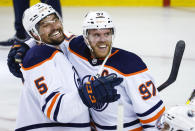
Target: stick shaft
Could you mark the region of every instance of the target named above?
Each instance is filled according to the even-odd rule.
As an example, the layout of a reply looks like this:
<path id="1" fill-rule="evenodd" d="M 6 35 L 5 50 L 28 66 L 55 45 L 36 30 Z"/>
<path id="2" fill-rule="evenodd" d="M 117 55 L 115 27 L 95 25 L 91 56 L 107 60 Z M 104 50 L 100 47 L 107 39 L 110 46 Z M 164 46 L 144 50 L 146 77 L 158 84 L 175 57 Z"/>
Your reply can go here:
<path id="1" fill-rule="evenodd" d="M 177 42 L 174 55 L 172 66 L 171 72 L 168 79 L 166 80 L 168 81 L 166 81 L 157 88 L 159 90 L 157 91 L 161 91 L 167 87 L 174 82 L 176 81 L 174 80 L 176 80 L 180 65 L 183 55 L 185 48 L 185 42 L 181 40 Z"/>

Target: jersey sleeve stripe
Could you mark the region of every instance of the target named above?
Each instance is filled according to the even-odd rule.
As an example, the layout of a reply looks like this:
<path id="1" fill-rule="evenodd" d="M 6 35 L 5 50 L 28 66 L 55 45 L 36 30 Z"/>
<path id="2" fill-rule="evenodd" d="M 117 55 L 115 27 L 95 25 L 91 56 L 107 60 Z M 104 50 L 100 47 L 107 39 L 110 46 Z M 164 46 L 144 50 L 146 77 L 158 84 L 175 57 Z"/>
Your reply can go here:
<path id="1" fill-rule="evenodd" d="M 38 123 L 40 124 L 35 124 L 19 128 L 14 131 L 23 131 L 35 129 L 45 129 L 43 128 L 48 129 L 53 129 L 50 127 L 74 127 L 78 129 L 79 128 L 89 127 L 90 125 L 90 123 Z"/>
<path id="2" fill-rule="evenodd" d="M 143 127 L 138 127 L 138 128 L 130 130 L 128 131 L 143 131 Z"/>
<path id="3" fill-rule="evenodd" d="M 47 117 L 50 118 L 50 115 L 53 107 L 57 99 L 60 94 L 61 93 L 59 93 L 55 95 L 47 111 Z"/>
<path id="4" fill-rule="evenodd" d="M 104 65 L 104 66 L 113 70 L 126 77 L 135 75 L 141 73 L 142 73 L 148 70 L 148 68 L 146 68 L 142 70 L 132 73 L 128 74 L 125 74 L 121 72 L 115 68 L 111 67 L 113 66 Z"/>
<path id="5" fill-rule="evenodd" d="M 47 61 L 53 59 L 53 57 L 57 54 L 55 53 L 61 52 L 57 50 L 54 52 L 53 53 L 48 59 L 46 59 L 43 61 L 30 67 L 26 68 L 22 66 L 22 69 L 25 70 L 30 70 L 41 65 Z"/>
<path id="6" fill-rule="evenodd" d="M 117 126 L 116 125 L 113 125 L 113 126 L 105 126 L 105 125 L 100 125 L 100 124 L 98 124 L 98 123 L 94 122 L 95 126 L 97 126 L 99 128 L 104 130 L 116 130 L 117 129 Z M 141 123 L 140 122 L 139 119 L 132 121 L 128 123 L 124 123 L 124 128 L 131 127 L 131 126 L 134 126 Z M 137 131 L 141 131 L 141 130 L 137 130 Z M 136 131 L 136 130 L 135 130 Z"/>
<path id="7" fill-rule="evenodd" d="M 160 107 L 163 103 L 163 101 L 161 99 L 157 104 L 147 111 L 141 114 L 137 113 L 135 114 L 139 117 L 143 117 L 146 116 L 150 114 Z"/>
<path id="8" fill-rule="evenodd" d="M 46 99 L 46 101 L 42 108 L 43 113 L 44 112 L 47 104 L 48 103 L 50 99 L 52 99 L 55 94 L 59 92 L 54 92 L 50 94 Z"/>
<path id="9" fill-rule="evenodd" d="M 162 115 L 165 110 L 165 107 L 162 107 L 164 108 L 160 111 L 153 117 L 149 119 L 145 120 L 140 120 L 141 123 L 146 124 L 152 122 L 156 120 Z"/>
<path id="10" fill-rule="evenodd" d="M 55 110 L 53 118 L 56 122 L 57 121 L 57 117 L 58 115 L 61 102 L 62 98 L 64 94 L 63 93 L 60 97 Z"/>
<path id="11" fill-rule="evenodd" d="M 87 58 L 84 57 L 78 54 L 71 49 L 69 48 L 71 47 L 68 47 L 69 51 L 79 57 L 83 59 L 84 60 L 88 61 Z"/>
<path id="12" fill-rule="evenodd" d="M 152 125 L 143 125 L 141 126 L 145 129 L 150 128 L 154 128 L 156 126 Z"/>

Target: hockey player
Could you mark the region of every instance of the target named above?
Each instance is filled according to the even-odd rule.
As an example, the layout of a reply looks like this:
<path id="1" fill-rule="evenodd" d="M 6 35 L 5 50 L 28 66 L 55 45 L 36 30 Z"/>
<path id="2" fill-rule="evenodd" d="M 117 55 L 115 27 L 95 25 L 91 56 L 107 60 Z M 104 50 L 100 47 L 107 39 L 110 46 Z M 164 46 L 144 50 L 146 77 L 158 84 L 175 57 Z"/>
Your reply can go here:
<path id="1" fill-rule="evenodd" d="M 3 46 L 11 46 L 15 43 L 13 42 L 23 42 L 29 39 L 29 37 L 24 28 L 22 22 L 22 17 L 24 12 L 28 7 L 29 9 L 30 3 L 31 0 L 11 0 L 13 1 L 14 17 L 15 15 L 14 20 L 14 24 L 15 30 L 16 32 L 14 36 L 8 39 L 9 40 L 0 41 L 0 45 Z M 62 16 L 62 14 L 60 0 L 39 0 L 43 3 L 46 3 L 50 5 Z"/>
<path id="2" fill-rule="evenodd" d="M 186 105 L 179 105 L 172 107 L 165 112 L 161 118 L 158 125 L 159 125 L 160 129 L 161 128 L 163 129 L 160 131 L 195 131 L 195 90 L 194 90 L 191 96 Z"/>
<path id="3" fill-rule="evenodd" d="M 143 130 L 150 131 L 154 131 L 158 130 L 156 125 L 158 120 L 165 110 L 163 102 L 160 98 L 157 90 L 155 86 L 153 78 L 149 74 L 148 69 L 144 62 L 135 54 L 121 49 L 112 47 L 113 42 L 115 35 L 115 28 L 111 18 L 106 12 L 102 11 L 97 12 L 89 12 L 86 16 L 84 20 L 83 29 L 83 35 L 79 36 L 75 36 L 69 33 L 65 33 L 65 39 L 60 45 L 60 47 L 69 60 L 75 67 L 77 71 L 83 82 L 90 80 L 97 74 L 97 76 L 105 76 L 109 74 L 115 73 L 124 79 L 117 89 L 121 96 L 120 100 L 109 104 L 100 104 L 92 109 L 90 109 L 91 115 L 98 131 L 113 130 L 117 130 L 117 108 L 119 103 L 122 103 L 124 107 L 123 122 L 123 131 L 139 131 Z M 16 76 L 22 75 L 18 72 L 20 67 L 14 62 L 14 59 L 21 60 L 24 55 L 26 50 L 24 46 L 18 48 L 13 48 L 10 52 L 10 57 L 8 57 L 8 64 L 11 72 Z M 32 47 L 35 42 L 33 41 L 29 41 L 25 43 Z"/>
<path id="4" fill-rule="evenodd" d="M 100 105 L 102 104 L 116 101 L 120 96 L 119 95 L 114 87 L 122 82 L 122 78 L 117 78 L 115 73 L 108 76 L 96 78 L 95 80 L 89 80 L 87 83 L 81 82 L 74 67 L 69 62 L 65 55 L 59 49 L 59 45 L 64 39 L 62 23 L 59 15 L 52 7 L 42 3 L 40 3 L 31 7 L 24 12 L 23 22 L 25 30 L 39 43 L 29 50 L 23 60 L 21 69 L 24 80 L 24 85 L 19 106 L 19 111 L 16 123 L 16 131 L 24 131 L 28 130 L 45 131 L 90 131 L 89 116 L 88 108 L 101 107 Z"/>

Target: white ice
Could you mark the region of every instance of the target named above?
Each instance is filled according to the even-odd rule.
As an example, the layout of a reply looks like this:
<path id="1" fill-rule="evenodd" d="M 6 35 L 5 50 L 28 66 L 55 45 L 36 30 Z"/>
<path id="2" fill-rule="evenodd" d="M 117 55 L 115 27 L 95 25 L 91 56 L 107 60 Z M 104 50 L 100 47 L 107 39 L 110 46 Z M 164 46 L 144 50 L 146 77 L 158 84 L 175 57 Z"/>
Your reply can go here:
<path id="1" fill-rule="evenodd" d="M 171 85 L 160 93 L 167 107 L 178 104 L 184 104 L 195 87 L 195 78 L 193 78 L 194 72 L 195 63 L 195 8 L 174 8 L 152 7 L 119 7 L 115 8 L 105 7 L 63 7 L 63 20 L 65 29 L 78 34 L 82 34 L 82 21 L 85 13 L 92 10 L 104 10 L 110 13 L 116 26 L 116 37 L 114 46 L 131 51 L 139 55 L 144 60 L 156 81 L 156 85 L 158 86 L 166 80 L 170 74 L 175 45 L 178 40 L 184 40 L 186 43 L 186 49 L 184 53 L 184 57 L 182 61 L 176 82 Z M 0 47 L 0 131 L 9 131 L 14 130 L 20 93 L 22 86 L 21 80 L 14 77 L 9 71 L 6 62 L 9 49 L 10 48 Z M 0 41 L 8 38 L 14 36 L 14 16 L 12 7 L 0 7 L 0 16 L 1 20 L 0 29 Z"/>

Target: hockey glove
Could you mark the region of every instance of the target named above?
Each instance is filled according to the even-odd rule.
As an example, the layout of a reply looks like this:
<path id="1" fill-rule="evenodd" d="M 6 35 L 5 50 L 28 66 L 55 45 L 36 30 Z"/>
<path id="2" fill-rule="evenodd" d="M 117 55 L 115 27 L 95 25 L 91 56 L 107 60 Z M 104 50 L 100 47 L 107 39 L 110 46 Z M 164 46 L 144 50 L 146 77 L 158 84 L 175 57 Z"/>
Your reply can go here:
<path id="1" fill-rule="evenodd" d="M 10 71 L 14 76 L 21 78 L 23 78 L 22 74 L 20 70 L 21 67 L 20 67 L 19 63 L 22 63 L 23 58 L 28 50 L 29 49 L 28 45 L 27 45 L 24 43 L 14 43 L 12 47 L 11 48 L 11 49 L 8 54 L 7 64 Z"/>
<path id="2" fill-rule="evenodd" d="M 84 83 L 84 84 L 82 83 L 79 88 L 79 94 L 83 102 L 86 106 L 90 108 L 92 107 L 96 107 L 98 104 L 103 105 L 105 104 L 103 103 L 108 103 L 113 102 L 119 99 L 120 98 L 120 94 L 117 94 L 117 90 L 114 87 L 120 84 L 123 80 L 123 78 L 117 77 L 116 74 L 110 74 L 110 75 L 103 77 L 98 78 L 94 80 Z"/>

